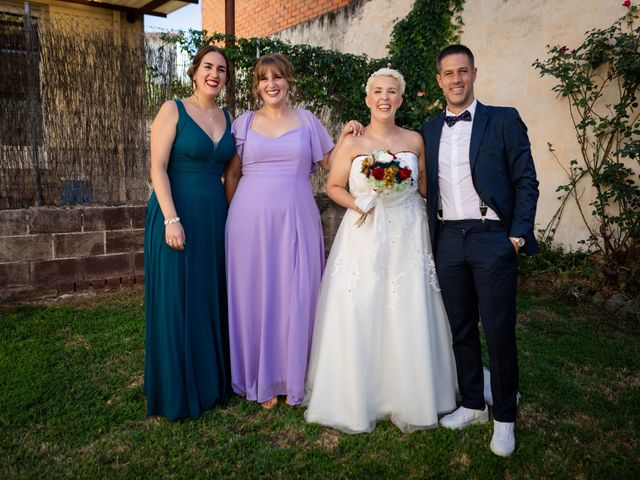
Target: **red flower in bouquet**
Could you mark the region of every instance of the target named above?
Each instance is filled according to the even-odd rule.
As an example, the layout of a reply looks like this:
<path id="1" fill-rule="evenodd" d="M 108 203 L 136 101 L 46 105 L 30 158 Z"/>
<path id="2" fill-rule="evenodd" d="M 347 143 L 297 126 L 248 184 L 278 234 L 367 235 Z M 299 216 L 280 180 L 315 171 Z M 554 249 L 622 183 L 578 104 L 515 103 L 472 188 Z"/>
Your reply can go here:
<path id="1" fill-rule="evenodd" d="M 371 171 L 371 175 L 377 180 L 381 180 L 384 179 L 385 173 L 385 172 L 384 168 L 380 167 L 376 167 Z"/>
<path id="2" fill-rule="evenodd" d="M 631 5 L 631 1 L 629 0 L 625 0 L 622 5 L 622 6 L 626 7 L 630 7 Z"/>
<path id="3" fill-rule="evenodd" d="M 358 228 L 364 223 L 377 195 L 382 192 L 387 191 L 401 192 L 413 184 L 412 171 L 409 167 L 402 167 L 401 162 L 396 155 L 389 151 L 375 150 L 364 159 L 361 164 L 361 172 L 366 178 L 372 190 L 371 194 L 359 196 L 355 201 L 358 208 L 364 212 L 355 224 Z"/>
<path id="4" fill-rule="evenodd" d="M 411 173 L 412 173 L 411 169 L 407 168 L 408 167 L 404 167 L 400 169 L 398 173 L 399 176 L 401 181 L 403 181 L 411 177 Z"/>

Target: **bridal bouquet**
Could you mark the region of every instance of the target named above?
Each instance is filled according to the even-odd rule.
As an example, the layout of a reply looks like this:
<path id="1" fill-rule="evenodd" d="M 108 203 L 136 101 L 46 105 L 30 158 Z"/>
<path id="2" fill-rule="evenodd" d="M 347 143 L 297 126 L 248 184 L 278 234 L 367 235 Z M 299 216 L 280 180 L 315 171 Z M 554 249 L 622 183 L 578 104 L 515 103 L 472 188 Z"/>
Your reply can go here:
<path id="1" fill-rule="evenodd" d="M 396 155 L 388 151 L 376 150 L 369 154 L 362 162 L 361 167 L 361 173 L 366 176 L 369 184 L 373 190 L 373 194 L 358 197 L 355 202 L 357 207 L 367 213 L 362 214 L 356 223 L 356 227 L 360 227 L 365 221 L 377 195 L 384 191 L 395 191 L 399 192 L 404 190 L 413 184 L 412 171 L 409 167 L 401 167 Z"/>

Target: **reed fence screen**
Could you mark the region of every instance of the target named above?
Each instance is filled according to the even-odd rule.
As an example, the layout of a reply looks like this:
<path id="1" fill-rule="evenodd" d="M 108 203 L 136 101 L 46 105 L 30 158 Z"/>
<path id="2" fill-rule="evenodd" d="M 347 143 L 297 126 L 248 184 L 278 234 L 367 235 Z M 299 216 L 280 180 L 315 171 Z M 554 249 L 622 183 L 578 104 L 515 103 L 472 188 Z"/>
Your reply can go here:
<path id="1" fill-rule="evenodd" d="M 118 205 L 144 202 L 149 195 L 148 172 L 148 133 L 151 120 L 162 102 L 189 87 L 181 57 L 174 47 L 163 46 L 157 34 L 145 34 L 133 25 L 122 25 L 116 28 L 109 17 L 105 20 L 61 14 L 49 14 L 46 10 L 0 3 L 0 159 L 0 210 L 46 205 L 56 206 L 82 204 Z"/>
<path id="2" fill-rule="evenodd" d="M 46 6 L 8 4 L 0 0 L 0 210 L 45 206 L 62 206 L 82 204 L 118 205 L 145 203 L 149 195 L 149 130 L 153 118 L 164 101 L 189 96 L 192 90 L 185 71 L 191 59 L 174 44 L 163 41 L 161 33 L 143 33 L 140 24 L 128 24 L 125 20 L 114 26 L 113 17 L 96 18 L 49 12 Z M 248 88 L 234 93 L 234 116 L 257 105 Z M 314 193 L 323 193 L 326 173 L 319 171 L 311 175 Z M 322 110 L 319 117 L 334 135 L 340 128 L 331 122 L 332 112 Z M 252 74 L 250 65 L 235 70 L 236 79 L 241 83 Z M 229 99 L 226 94 L 220 100 L 225 104 Z"/>

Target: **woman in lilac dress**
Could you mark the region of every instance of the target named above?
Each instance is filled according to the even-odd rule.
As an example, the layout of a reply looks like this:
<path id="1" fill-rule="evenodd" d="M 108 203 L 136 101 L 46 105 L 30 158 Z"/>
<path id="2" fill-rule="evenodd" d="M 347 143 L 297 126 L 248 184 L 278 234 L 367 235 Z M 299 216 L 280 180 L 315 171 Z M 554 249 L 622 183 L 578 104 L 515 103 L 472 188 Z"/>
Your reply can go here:
<path id="1" fill-rule="evenodd" d="M 286 56 L 275 54 L 261 57 L 254 68 L 253 93 L 263 101 L 261 110 L 244 112 L 232 125 L 238 152 L 232 161 L 226 187 L 233 196 L 226 225 L 227 274 L 232 384 L 234 391 L 250 400 L 260 402 L 265 409 L 277 405 L 278 395 L 286 395 L 288 405 L 297 405 L 302 402 L 316 303 L 324 262 L 323 238 L 319 213 L 313 195 L 309 177 L 316 163 L 325 169 L 329 169 L 329 155 L 335 144 L 318 119 L 307 110 L 292 108 L 287 102 L 294 83 L 293 68 Z M 342 135 L 350 133 L 359 125 L 351 123 L 344 127 Z"/>

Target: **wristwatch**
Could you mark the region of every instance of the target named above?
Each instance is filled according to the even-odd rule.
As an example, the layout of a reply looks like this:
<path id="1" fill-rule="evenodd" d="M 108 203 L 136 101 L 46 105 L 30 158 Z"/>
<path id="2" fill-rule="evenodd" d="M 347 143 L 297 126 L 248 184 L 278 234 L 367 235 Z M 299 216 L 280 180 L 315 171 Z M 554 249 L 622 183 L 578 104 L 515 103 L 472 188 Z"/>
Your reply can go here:
<path id="1" fill-rule="evenodd" d="M 510 237 L 511 240 L 515 241 L 519 248 L 522 248 L 525 244 L 525 239 L 521 237 Z"/>

